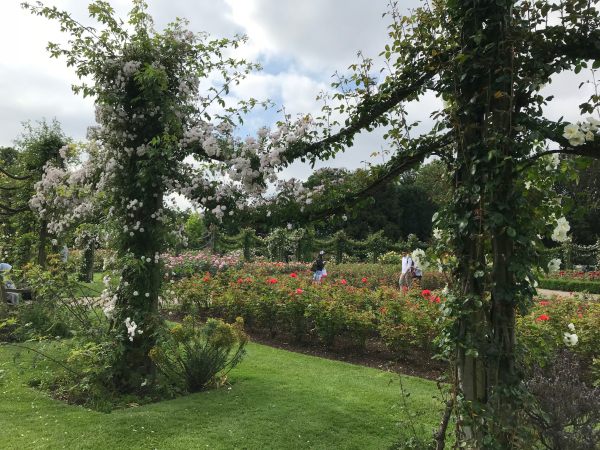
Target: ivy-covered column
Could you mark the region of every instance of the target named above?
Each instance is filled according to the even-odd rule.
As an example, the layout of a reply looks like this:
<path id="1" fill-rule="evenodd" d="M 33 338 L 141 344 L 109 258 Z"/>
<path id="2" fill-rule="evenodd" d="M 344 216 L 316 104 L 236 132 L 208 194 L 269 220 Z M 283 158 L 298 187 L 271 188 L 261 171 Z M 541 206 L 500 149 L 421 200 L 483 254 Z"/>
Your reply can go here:
<path id="1" fill-rule="evenodd" d="M 518 216 L 519 193 L 515 188 L 517 173 L 515 165 L 520 149 L 512 139 L 512 113 L 514 93 L 512 88 L 511 45 L 508 32 L 512 18 L 512 1 L 506 0 L 483 2 L 467 1 L 456 3 L 451 12 L 461 33 L 462 57 L 455 61 L 458 92 L 456 103 L 457 154 L 454 171 L 456 191 L 451 207 L 454 224 L 454 244 L 458 263 L 454 272 L 458 283 L 457 297 L 452 305 L 456 319 L 457 362 L 457 377 L 464 400 L 459 425 L 465 440 L 475 448 L 483 448 L 491 442 L 503 443 L 503 424 L 489 419 L 496 414 L 508 423 L 514 421 L 513 404 L 518 379 L 515 373 L 515 308 L 517 301 L 529 288 L 528 283 L 517 283 L 516 272 L 525 272 L 515 265 L 515 240 L 520 238 Z"/>

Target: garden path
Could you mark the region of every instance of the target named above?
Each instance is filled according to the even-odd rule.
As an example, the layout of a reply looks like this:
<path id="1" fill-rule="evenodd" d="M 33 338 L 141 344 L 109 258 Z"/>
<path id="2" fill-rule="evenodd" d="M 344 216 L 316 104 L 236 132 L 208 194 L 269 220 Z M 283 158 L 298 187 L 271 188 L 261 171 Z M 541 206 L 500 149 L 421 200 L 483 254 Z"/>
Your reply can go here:
<path id="1" fill-rule="evenodd" d="M 574 297 L 580 293 L 576 292 L 572 292 L 553 290 L 537 288 L 538 296 L 551 297 L 551 296 L 566 297 Z M 588 296 L 596 300 L 600 300 L 600 294 L 585 294 Z"/>

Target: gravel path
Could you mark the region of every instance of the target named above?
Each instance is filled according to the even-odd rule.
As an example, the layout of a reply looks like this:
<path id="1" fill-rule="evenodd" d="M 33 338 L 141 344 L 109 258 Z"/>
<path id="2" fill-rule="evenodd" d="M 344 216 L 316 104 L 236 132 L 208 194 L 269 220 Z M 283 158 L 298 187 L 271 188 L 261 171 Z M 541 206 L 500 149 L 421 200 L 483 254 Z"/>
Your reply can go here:
<path id="1" fill-rule="evenodd" d="M 537 288 L 538 296 L 551 297 L 551 296 L 566 297 L 573 297 L 577 295 L 577 292 L 572 292 L 560 291 L 545 289 Z M 597 300 L 600 300 L 600 294 L 586 294 L 589 296 Z"/>

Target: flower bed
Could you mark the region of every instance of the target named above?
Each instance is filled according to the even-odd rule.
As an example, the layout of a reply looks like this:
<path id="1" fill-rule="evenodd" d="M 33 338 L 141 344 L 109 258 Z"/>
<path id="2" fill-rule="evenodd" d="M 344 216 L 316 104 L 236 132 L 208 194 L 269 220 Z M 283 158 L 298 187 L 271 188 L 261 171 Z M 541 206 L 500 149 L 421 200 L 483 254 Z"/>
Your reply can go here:
<path id="1" fill-rule="evenodd" d="M 312 283 L 312 274 L 307 265 L 259 262 L 248 264 L 212 275 L 207 273 L 173 281 L 167 285 L 165 296 L 180 313 L 199 314 L 204 317 L 220 317 L 230 322 L 242 316 L 248 330 L 267 334 L 270 338 L 323 345 L 330 348 L 361 351 L 374 345 L 379 349 L 382 344 L 394 357 L 418 355 L 429 359 L 436 351 L 435 340 L 441 328 L 440 318 L 444 300 L 440 290 L 416 288 L 404 292 L 397 288 L 396 272 L 375 264 L 342 264 L 329 266 L 329 275 L 320 284 Z M 600 303 L 585 299 L 539 300 L 528 314 L 517 318 L 517 333 L 520 351 L 520 360 L 528 367 L 551 359 L 558 349 L 565 346 L 565 333 L 576 334 L 578 341 L 573 348 L 585 362 L 600 358 L 596 343 L 600 338 Z M 441 277 L 431 277 L 440 285 Z M 568 326 L 573 323 L 574 333 Z"/>
<path id="2" fill-rule="evenodd" d="M 223 256 L 216 255 L 206 251 L 193 251 L 183 253 L 179 255 L 171 255 L 165 254 L 161 256 L 165 263 L 165 269 L 169 274 L 170 277 L 175 277 L 179 278 L 192 276 L 196 274 L 208 272 L 212 274 L 234 267 L 240 267 L 242 264 L 240 252 L 231 253 Z"/>
<path id="3" fill-rule="evenodd" d="M 590 271 L 586 272 L 582 271 L 559 271 L 551 274 L 552 279 L 563 279 L 585 281 L 593 281 L 600 282 L 600 271 Z"/>
<path id="4" fill-rule="evenodd" d="M 266 332 L 272 337 L 281 336 L 290 337 L 300 342 L 318 342 L 328 347 L 342 347 L 363 350 L 369 338 L 376 338 L 384 342 L 388 349 L 396 353 L 417 350 L 431 354 L 434 350 L 433 341 L 439 330 L 436 321 L 442 299 L 430 290 L 415 289 L 405 292 L 397 289 L 395 278 L 389 280 L 393 286 L 385 285 L 386 278 L 358 277 L 347 271 L 328 276 L 319 284 L 312 283 L 312 274 L 309 270 L 281 273 L 269 272 L 264 264 L 248 264 L 239 269 L 213 275 L 207 274 L 192 277 L 170 284 L 165 296 L 174 300 L 173 304 L 185 313 L 196 313 L 208 317 L 220 317 L 230 321 L 243 316 L 247 328 Z"/>
<path id="5" fill-rule="evenodd" d="M 551 299 L 540 299 L 536 301 L 527 315 L 517 317 L 517 335 L 522 357 L 528 368 L 535 364 L 545 365 L 560 348 L 569 347 L 580 356 L 584 364 L 590 365 L 594 358 L 600 359 L 600 348 L 597 344 L 600 340 L 600 302 L 578 298 L 570 298 L 556 297 Z"/>

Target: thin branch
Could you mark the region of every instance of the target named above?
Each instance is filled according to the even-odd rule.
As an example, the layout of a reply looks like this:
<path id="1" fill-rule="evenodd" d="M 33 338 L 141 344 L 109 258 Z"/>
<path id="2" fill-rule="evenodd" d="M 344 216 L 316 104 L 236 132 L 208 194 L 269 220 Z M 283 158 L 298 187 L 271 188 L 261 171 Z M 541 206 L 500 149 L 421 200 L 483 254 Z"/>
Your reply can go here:
<path id="1" fill-rule="evenodd" d="M 0 166 L 0 173 L 1 173 L 7 176 L 12 179 L 17 180 L 26 180 L 31 178 L 32 176 L 33 175 L 21 176 L 17 176 L 12 174 L 8 172 Z"/>
<path id="2" fill-rule="evenodd" d="M 445 438 L 447 429 L 451 416 L 454 404 L 453 398 L 446 401 L 445 410 L 437 431 L 434 434 L 434 438 L 436 445 L 436 450 L 444 450 L 445 446 Z"/>
<path id="3" fill-rule="evenodd" d="M 344 209 L 345 205 L 369 196 L 373 194 L 388 183 L 392 181 L 402 173 L 408 171 L 424 161 L 425 158 L 436 152 L 442 153 L 442 149 L 446 147 L 452 143 L 452 135 L 449 133 L 440 137 L 432 137 L 428 136 L 414 141 L 415 148 L 409 151 L 398 154 L 383 167 L 380 175 L 367 186 L 358 191 L 349 194 L 339 200 L 336 206 L 327 208 L 319 211 L 308 214 L 308 220 L 319 220 Z"/>
<path id="4" fill-rule="evenodd" d="M 1 186 L 0 184 L 0 190 L 7 191 L 12 191 L 17 190 L 20 188 L 13 186 Z"/>
<path id="5" fill-rule="evenodd" d="M 81 373 L 74 370 L 63 363 L 52 357 L 38 350 L 21 344 L 11 343 L 2 343 L 1 345 L 7 345 L 22 349 L 28 350 L 33 352 L 44 357 L 58 365 L 66 370 L 71 373 L 77 376 L 81 376 Z"/>
<path id="6" fill-rule="evenodd" d="M 417 80 L 408 86 L 397 84 L 390 90 L 381 91 L 377 94 L 369 96 L 357 107 L 357 113 L 353 115 L 348 125 L 336 133 L 316 142 L 310 143 L 300 142 L 291 144 L 286 151 L 281 154 L 286 161 L 292 161 L 299 157 L 309 154 L 316 156 L 335 145 L 349 145 L 356 134 L 365 129 L 374 128 L 381 117 L 407 99 L 418 92 L 436 75 L 432 72 L 427 71 Z"/>
<path id="7" fill-rule="evenodd" d="M 15 208 L 10 207 L 2 204 L 0 204 L 0 209 L 5 210 L 4 214 L 15 214 L 29 210 L 29 206 L 26 205 L 21 207 Z"/>

